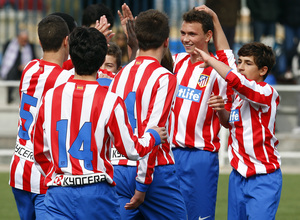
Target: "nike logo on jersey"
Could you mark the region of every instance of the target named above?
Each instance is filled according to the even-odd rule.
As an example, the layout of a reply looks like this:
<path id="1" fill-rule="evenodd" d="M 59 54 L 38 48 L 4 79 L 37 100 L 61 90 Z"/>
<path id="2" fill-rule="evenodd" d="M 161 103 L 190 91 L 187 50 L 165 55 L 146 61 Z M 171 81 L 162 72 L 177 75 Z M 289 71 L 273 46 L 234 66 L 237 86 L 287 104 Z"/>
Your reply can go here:
<path id="1" fill-rule="evenodd" d="M 204 217 L 203 219 L 200 215 L 198 220 L 204 220 L 210 217 L 211 216 Z"/>
<path id="2" fill-rule="evenodd" d="M 240 114 L 239 109 L 234 109 L 236 110 L 231 110 L 230 116 L 229 119 L 229 123 L 231 123 L 235 122 L 240 121 Z"/>
<path id="3" fill-rule="evenodd" d="M 184 99 L 191 100 L 189 101 L 199 102 L 201 97 L 202 91 L 200 90 L 194 89 L 180 85 L 179 86 L 177 97 Z"/>

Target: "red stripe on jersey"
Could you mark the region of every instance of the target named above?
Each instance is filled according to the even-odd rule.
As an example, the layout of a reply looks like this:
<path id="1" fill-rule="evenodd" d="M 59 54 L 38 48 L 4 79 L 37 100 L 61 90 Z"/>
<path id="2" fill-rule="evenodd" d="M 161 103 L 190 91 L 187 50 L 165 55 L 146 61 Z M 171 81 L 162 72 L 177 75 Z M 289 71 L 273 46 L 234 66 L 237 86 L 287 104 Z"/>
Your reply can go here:
<path id="1" fill-rule="evenodd" d="M 31 175 L 31 171 L 33 163 L 28 161 L 25 161 L 24 167 L 23 180 L 23 190 L 28 191 L 30 192 L 31 190 L 30 179 L 26 178 Z"/>
<path id="2" fill-rule="evenodd" d="M 85 85 L 76 85 L 74 89 L 73 95 L 72 106 L 77 106 L 74 108 L 72 108 L 70 127 L 73 129 L 70 129 L 70 145 L 71 147 L 78 135 L 81 128 L 80 122 L 80 118 L 82 110 L 82 105 L 83 97 L 85 89 Z M 82 175 L 83 173 L 82 169 L 80 165 L 79 160 L 74 158 L 70 155 L 70 159 L 72 166 L 72 174 L 77 175 Z"/>
<path id="3" fill-rule="evenodd" d="M 20 158 L 15 155 L 13 155 L 14 159 L 14 164 L 13 162 L 10 168 L 10 186 L 15 187 L 15 179 L 17 164 L 19 163 L 20 159 Z"/>

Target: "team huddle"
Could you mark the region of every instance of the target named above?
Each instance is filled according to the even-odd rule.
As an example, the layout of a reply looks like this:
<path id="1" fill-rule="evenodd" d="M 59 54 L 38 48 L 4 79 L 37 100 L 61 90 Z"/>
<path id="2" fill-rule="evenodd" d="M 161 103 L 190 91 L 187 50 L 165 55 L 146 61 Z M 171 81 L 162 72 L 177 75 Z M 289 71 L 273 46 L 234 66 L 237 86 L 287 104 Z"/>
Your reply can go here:
<path id="1" fill-rule="evenodd" d="M 228 153 L 232 171 L 229 178 L 228 205 L 228 219 L 274 219 L 279 205 L 282 184 L 281 161 L 277 150 L 278 142 L 275 136 L 275 125 L 276 109 L 280 101 L 278 93 L 264 80 L 275 64 L 275 57 L 271 48 L 261 43 L 255 42 L 243 45 L 238 52 L 238 63 L 230 48 L 216 13 L 204 5 L 196 7 L 183 14 L 180 33 L 185 52 L 172 55 L 168 49 L 170 28 L 167 15 L 155 9 L 144 10 L 134 19 L 128 6 L 124 4 L 119 15 L 128 42 L 130 62 L 121 68 L 119 50 L 110 40 L 114 35 L 110 29 L 112 25 L 107 16 L 101 16 L 97 21 L 78 27 L 71 16 L 61 13 L 52 13 L 38 23 L 38 34 L 44 57 L 29 62 L 23 70 L 19 91 L 20 95 L 19 124 L 15 152 L 11 162 L 9 183 L 13 192 L 21 219 L 187 219 L 191 220 L 215 219 L 219 165 L 218 152 L 220 148 L 219 132 L 222 125 L 229 130 Z M 217 53 L 210 53 L 208 45 L 212 40 Z"/>

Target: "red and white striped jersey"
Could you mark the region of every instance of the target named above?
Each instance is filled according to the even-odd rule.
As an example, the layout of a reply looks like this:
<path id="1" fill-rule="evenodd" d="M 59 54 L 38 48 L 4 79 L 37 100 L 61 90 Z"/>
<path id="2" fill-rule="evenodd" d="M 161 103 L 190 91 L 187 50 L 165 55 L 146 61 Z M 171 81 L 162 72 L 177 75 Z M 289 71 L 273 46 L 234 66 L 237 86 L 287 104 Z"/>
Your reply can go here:
<path id="1" fill-rule="evenodd" d="M 235 94 L 230 116 L 229 118 L 230 132 L 228 143 L 228 153 L 231 166 L 239 172 L 242 176 L 247 177 L 257 174 L 264 174 L 273 172 L 279 168 L 281 164 L 281 160 L 277 149 L 278 141 L 275 135 L 275 124 L 276 112 L 280 99 L 277 91 L 268 84 L 264 82 L 258 83 L 252 80 L 248 80 L 241 74 L 237 73 L 237 71 L 233 71 L 227 74 L 226 80 L 229 86 L 231 86 L 236 93 Z"/>
<path id="2" fill-rule="evenodd" d="M 28 63 L 23 72 L 19 87 L 20 99 L 18 129 L 18 133 L 16 141 L 15 153 L 14 153 L 10 167 L 10 178 L 9 182 L 10 186 L 33 193 L 42 194 L 46 193 L 47 188 L 43 184 L 44 178 L 34 165 L 33 158 L 33 141 L 32 143 L 33 128 L 37 112 L 37 107 L 42 97 L 49 89 L 65 83 L 74 73 L 74 71 L 67 71 L 62 69 L 59 65 L 36 59 Z"/>
<path id="3" fill-rule="evenodd" d="M 118 96 L 99 85 L 97 81 L 89 81 L 70 79 L 68 82 L 56 88 L 49 90 L 46 94 L 39 109 L 34 134 L 34 157 L 37 167 L 46 177 L 46 183 L 48 186 L 55 185 L 61 185 L 60 178 L 63 176 L 82 176 L 81 182 L 85 180 L 85 184 L 89 184 L 95 182 L 93 174 L 105 174 L 107 182 L 114 185 L 113 178 L 113 166 L 110 161 L 111 140 L 119 152 L 123 155 L 134 160 L 138 160 L 151 151 L 155 144 L 155 138 L 147 131 L 140 140 L 133 134 L 126 111 L 124 101 Z M 82 183 L 73 183 L 80 186 Z"/>
<path id="4" fill-rule="evenodd" d="M 174 107 L 174 126 L 173 147 L 191 148 L 195 148 L 212 152 L 218 152 L 220 146 L 220 142 L 218 134 L 220 129 L 220 123 L 216 111 L 209 107 L 207 103 L 212 93 L 213 94 L 222 96 L 227 102 L 226 109 L 230 108 L 230 101 L 232 90 L 227 88 L 227 84 L 212 67 L 204 68 L 200 68 L 199 66 L 202 62 L 191 63 L 189 54 L 185 53 L 181 53 L 174 56 L 174 73 L 177 77 L 179 87 Z M 215 58 L 236 69 L 236 67 L 234 56 L 231 50 L 221 50 L 216 52 L 216 56 Z"/>
<path id="5" fill-rule="evenodd" d="M 123 68 L 115 77 L 109 89 L 124 99 L 132 128 L 139 138 L 148 129 L 154 126 L 164 127 L 165 125 L 168 130 L 169 119 L 171 108 L 175 98 L 175 93 L 177 89 L 177 84 L 176 77 L 170 73 L 167 69 L 163 68 L 157 60 L 151 57 L 144 56 L 140 56 Z M 112 155 L 113 164 L 118 165 L 138 165 L 138 175 L 136 179 L 139 183 L 148 184 L 152 182 L 154 167 L 160 165 L 174 164 L 174 159 L 169 140 L 167 140 L 166 143 L 162 144 L 158 147 L 155 147 L 153 151 L 143 159 L 136 164 L 134 161 L 122 160 L 122 155 L 115 153 L 117 154 Z"/>

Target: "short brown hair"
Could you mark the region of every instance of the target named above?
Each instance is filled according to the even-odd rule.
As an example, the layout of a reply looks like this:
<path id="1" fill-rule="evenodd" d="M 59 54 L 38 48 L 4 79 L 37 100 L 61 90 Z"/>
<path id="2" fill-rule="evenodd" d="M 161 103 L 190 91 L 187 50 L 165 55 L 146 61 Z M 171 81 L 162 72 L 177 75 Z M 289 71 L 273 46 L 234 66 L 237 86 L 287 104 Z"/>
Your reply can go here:
<path id="1" fill-rule="evenodd" d="M 135 31 L 139 46 L 140 49 L 144 50 L 155 49 L 161 46 L 165 40 L 169 37 L 170 27 L 169 29 L 168 19 L 167 15 L 157 10 L 153 9 L 148 10 L 140 13 L 136 18 Z"/>
<path id="2" fill-rule="evenodd" d="M 209 14 L 203 11 L 199 11 L 195 9 L 192 9 L 187 12 L 183 14 L 183 21 L 187 22 L 188 23 L 198 22 L 198 23 L 202 24 L 202 28 L 204 33 L 207 33 L 210 29 L 213 33 L 214 29 L 214 26 L 212 18 Z"/>

